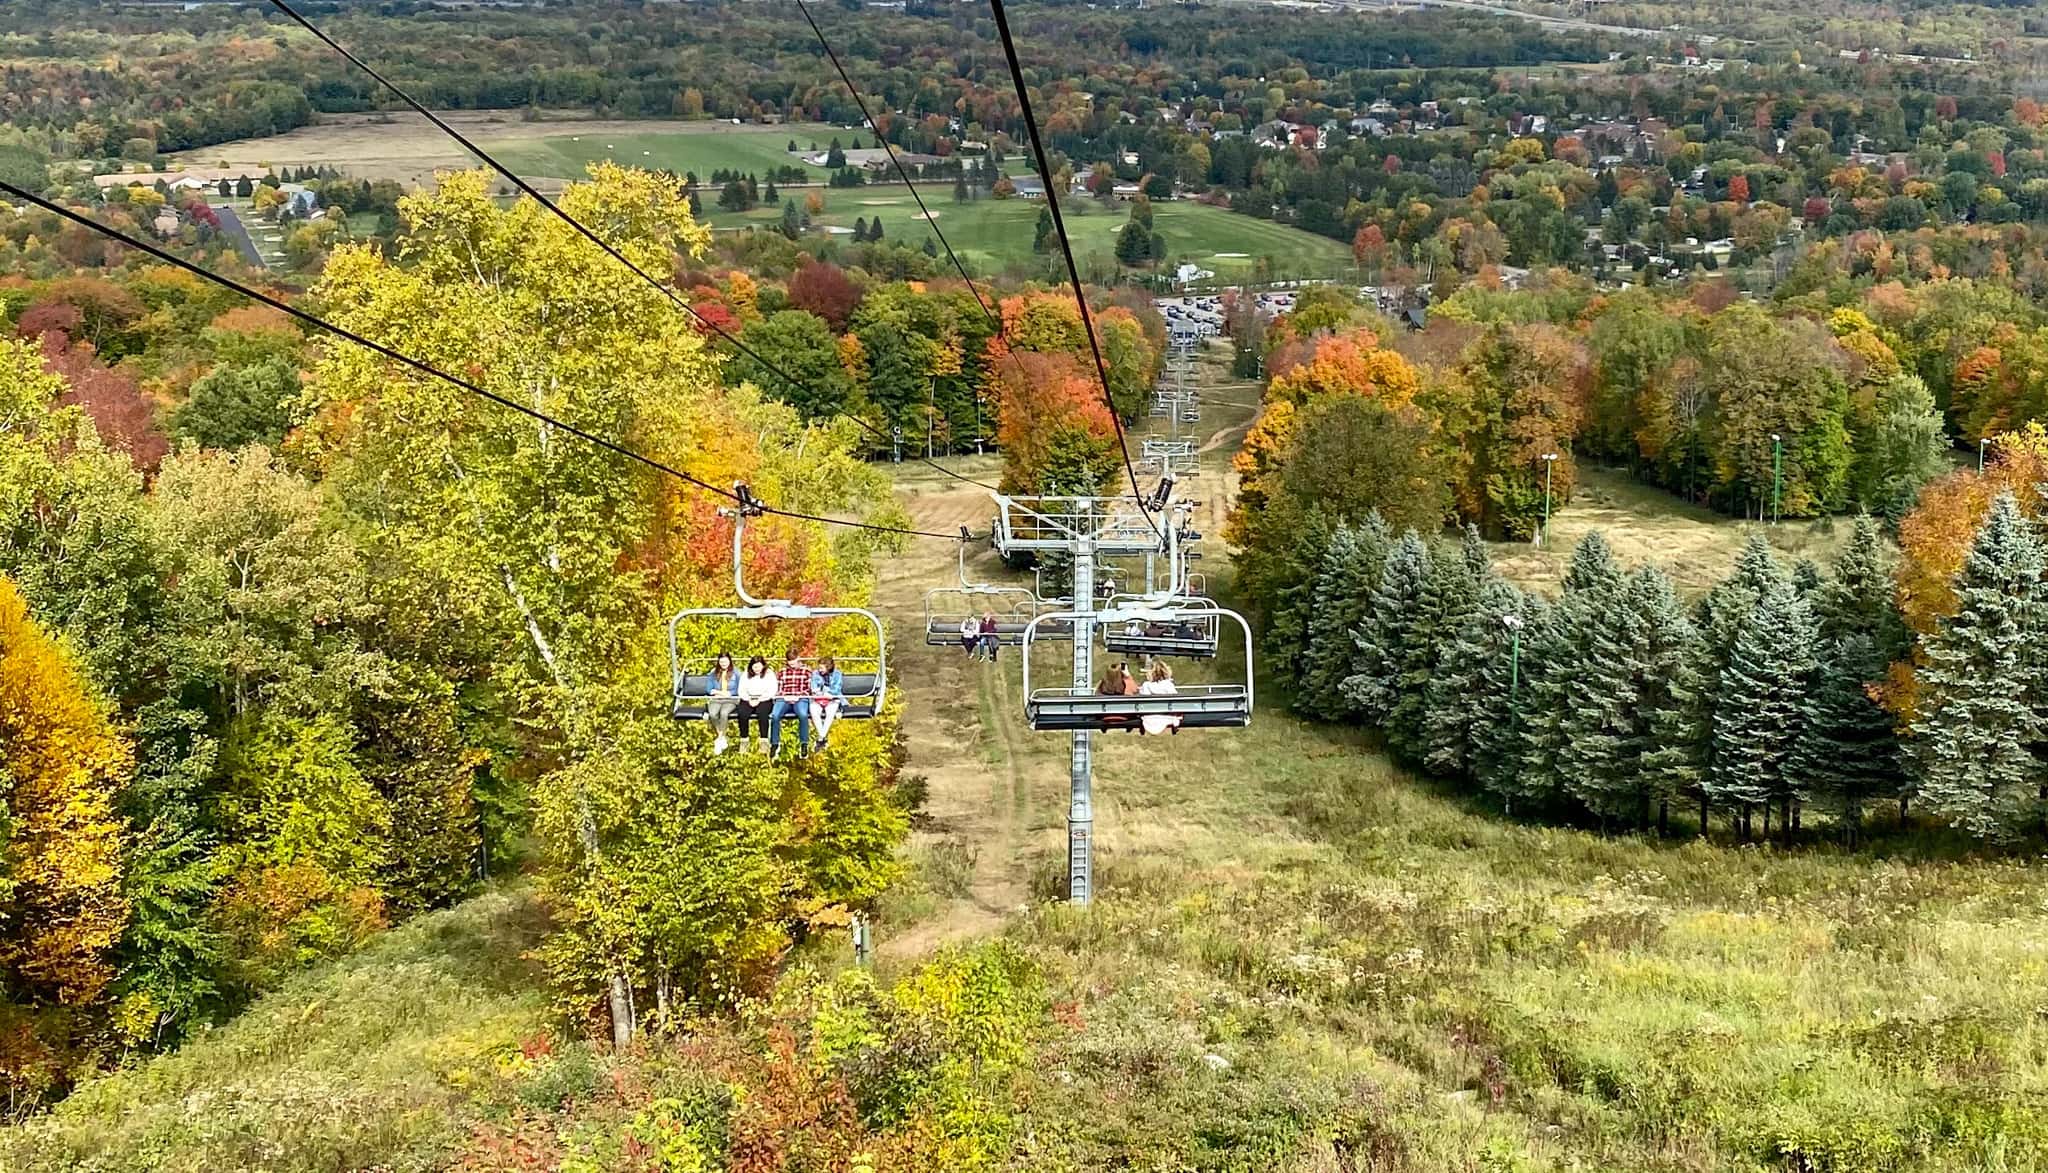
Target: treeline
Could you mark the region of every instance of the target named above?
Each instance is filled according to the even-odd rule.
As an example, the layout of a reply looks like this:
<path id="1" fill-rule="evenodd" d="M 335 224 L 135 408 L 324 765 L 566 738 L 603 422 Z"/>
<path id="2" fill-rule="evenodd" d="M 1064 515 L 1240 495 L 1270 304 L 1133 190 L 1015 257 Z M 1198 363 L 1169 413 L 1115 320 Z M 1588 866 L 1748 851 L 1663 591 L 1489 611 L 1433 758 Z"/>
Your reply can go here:
<path id="1" fill-rule="evenodd" d="M 1516 292 L 1471 285 L 1434 308 L 1425 329 L 1396 328 L 1332 286 L 1305 292 L 1292 312 L 1267 324 L 1233 301 L 1225 319 L 1242 359 L 1256 356 L 1269 378 L 1264 407 L 1237 460 L 1248 498 L 1290 517 L 1301 501 L 1345 494 L 1337 479 L 1412 481 L 1429 487 L 1403 503 L 1401 521 L 1432 529 L 1438 516 L 1478 524 L 1487 535 L 1532 536 L 1546 502 L 1568 500 L 1584 458 L 1625 466 L 1642 479 L 1728 513 L 1763 519 L 1867 510 L 1897 525 L 1924 485 L 1953 466 L 1952 437 L 1987 441 L 2048 411 L 2048 388 L 2028 372 L 2040 313 L 2006 285 L 1974 281 L 1846 286 L 1843 306 L 1812 295 L 1767 308 L 1707 287 L 1682 298 L 1639 289 L 1605 296 L 1580 279 L 1553 273 Z M 1294 446 L 1319 444 L 1316 429 L 1361 427 L 1369 416 L 1404 440 L 1299 459 Z"/>
<path id="2" fill-rule="evenodd" d="M 759 758 L 711 757 L 702 733 L 669 718 L 663 620 L 675 609 L 730 600 L 729 527 L 708 497 L 440 383 L 337 343 L 310 344 L 277 315 L 223 302 L 216 288 L 159 268 L 77 279 L 5 287 L 13 338 L 0 343 L 0 771 L 9 847 L 0 863 L 0 1064 L 11 1103 L 30 1107 L 103 1061 L 176 1042 L 311 961 L 345 952 L 389 922 L 451 901 L 516 864 L 536 875 L 553 921 L 543 952 L 568 1017 L 608 1023 L 617 1042 L 763 989 L 794 940 L 844 923 L 889 883 L 906 823 L 891 716 L 835 731 L 833 748 L 794 772 Z M 743 479 L 777 505 L 820 515 L 895 520 L 844 432 L 727 385 L 701 333 L 631 276 L 531 202 L 501 208 L 474 173 L 408 202 L 404 266 L 363 245 L 338 248 L 310 296 L 342 325 L 717 484 Z M 754 589 L 805 599 L 861 598 L 881 536 L 764 518 L 748 531 Z M 578 218 L 637 226 L 614 242 L 647 266 L 700 263 L 708 238 L 671 185 L 650 174 L 611 169 L 561 197 Z M 833 626 L 736 624 L 686 631 L 684 652 L 873 654 L 872 638 Z M 154 389 L 183 402 L 160 415 Z"/>
<path id="3" fill-rule="evenodd" d="M 977 282 L 978 295 L 956 282 L 897 282 L 843 267 L 786 244 L 796 266 L 781 283 L 757 282 L 744 273 L 685 273 L 683 282 L 697 297 L 696 308 L 738 335 L 744 347 L 726 369 L 813 420 L 852 414 L 868 421 L 872 430 L 855 442 L 871 455 L 950 453 L 998 443 L 1009 453 L 1016 491 L 1040 491 L 1048 449 L 1033 436 L 1063 419 L 1059 403 L 1084 413 L 1105 401 L 1087 338 L 1071 296 L 1025 288 L 1014 295 Z M 1117 411 L 1127 423 L 1143 412 L 1165 353 L 1165 323 L 1144 294 L 1128 289 L 1102 296 L 1093 318 Z M 1115 430 L 1105 410 L 1067 420 L 1080 431 L 1054 445 L 1066 470 L 1052 477 L 1068 485 L 1099 482 L 1121 458 L 1114 452 Z M 879 221 L 865 232 L 869 250 L 881 249 Z"/>
<path id="4" fill-rule="evenodd" d="M 707 22 L 703 10 L 631 5 L 446 10 L 432 6 L 384 5 L 374 9 L 314 5 L 309 14 L 435 109 L 567 108 L 626 118 L 787 116 L 856 126 L 862 118 L 799 17 L 788 11 L 723 4 Z M 0 76 L 15 124 L 44 133 L 43 147 L 58 156 L 138 158 L 293 129 L 319 112 L 348 113 L 394 108 L 388 94 L 321 45 L 275 38 L 283 18 L 251 10 L 80 8 L 46 1 L 9 9 L 0 31 L 21 34 L 25 53 Z M 868 10 L 827 23 L 843 58 L 892 109 L 939 114 L 964 95 L 972 122 L 1022 136 L 992 23 L 984 12 Z M 1390 31 L 1401 60 L 1425 64 L 1512 64 L 1564 49 L 1518 24 L 1464 14 L 1423 13 L 1388 20 L 1342 19 L 1301 49 L 1358 57 L 1386 49 Z M 1142 72 L 1117 58 L 1129 21 L 1123 14 L 1069 8 L 1020 14 L 1019 36 L 1053 59 L 1079 64 L 1117 92 L 1132 85 Z M 1225 24 L 1193 17 L 1190 37 L 1204 47 L 1188 61 L 1197 76 L 1257 75 L 1277 56 L 1244 27 L 1247 21 L 1278 33 L 1281 15 L 1253 12 Z M 130 66 L 117 72 L 83 64 L 119 54 Z M 157 43 L 169 27 L 184 35 L 168 47 Z M 909 54 L 884 53 L 878 45 L 917 46 Z M 1592 55 L 1580 37 L 1574 56 Z"/>
<path id="5" fill-rule="evenodd" d="M 1953 583 L 1959 605 L 1917 641 L 1911 717 L 1903 720 L 1883 705 L 1893 659 L 1909 649 L 1883 540 L 1874 521 L 1861 518 L 1833 571 L 1780 564 L 1760 534 L 1751 537 L 1733 574 L 1688 608 L 1656 567 L 1622 568 L 1597 532 L 1574 550 L 1559 596 L 1545 599 L 1499 577 L 1475 529 L 1455 546 L 1392 530 L 1375 512 L 1354 524 L 1314 513 L 1287 557 L 1290 573 L 1274 583 L 1264 643 L 1297 711 L 1322 720 L 1375 725 L 1399 760 L 1497 799 L 1512 814 L 1598 820 L 1602 826 L 1669 829 L 1674 806 L 1694 813 L 1703 832 L 1720 816 L 1741 836 L 1799 833 L 1814 810 L 1828 815 L 1840 836 L 1853 843 L 1871 805 L 1896 803 L 1901 819 L 1912 808 L 1981 840 L 2006 841 L 2048 830 L 2040 736 L 2048 701 L 2038 670 L 2048 618 L 2042 537 L 2007 494 L 1993 502 Z"/>

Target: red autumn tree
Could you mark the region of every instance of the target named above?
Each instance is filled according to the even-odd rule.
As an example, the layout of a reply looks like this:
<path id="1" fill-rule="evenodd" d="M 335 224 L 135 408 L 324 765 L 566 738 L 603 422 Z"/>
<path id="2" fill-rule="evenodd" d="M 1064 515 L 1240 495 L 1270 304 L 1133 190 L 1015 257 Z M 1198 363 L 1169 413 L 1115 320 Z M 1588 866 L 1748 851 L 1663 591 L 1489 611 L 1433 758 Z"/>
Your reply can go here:
<path id="1" fill-rule="evenodd" d="M 78 406 L 91 421 L 102 441 L 113 450 L 127 453 L 137 468 L 152 476 L 169 450 L 169 439 L 158 426 L 155 406 L 130 377 L 95 361 L 92 345 L 83 341 L 67 347 L 57 343 L 58 335 L 44 335 L 44 360 L 47 368 L 64 379 L 70 388 L 57 399 L 60 406 Z"/>
<path id="2" fill-rule="evenodd" d="M 862 288 L 839 267 L 828 262 L 814 261 L 800 266 L 788 281 L 787 296 L 791 307 L 812 312 L 827 321 L 835 331 L 844 331 L 862 296 Z"/>

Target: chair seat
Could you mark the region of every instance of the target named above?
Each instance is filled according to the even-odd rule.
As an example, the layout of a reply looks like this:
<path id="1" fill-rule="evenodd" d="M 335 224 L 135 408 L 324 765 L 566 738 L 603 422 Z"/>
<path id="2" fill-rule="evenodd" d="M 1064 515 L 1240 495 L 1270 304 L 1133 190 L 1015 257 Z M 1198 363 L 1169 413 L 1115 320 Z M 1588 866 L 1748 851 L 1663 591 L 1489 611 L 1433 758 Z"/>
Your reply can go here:
<path id="1" fill-rule="evenodd" d="M 1151 696 L 1118 696 L 1054 691 L 1035 693 L 1026 703 L 1026 716 L 1033 729 L 1047 731 L 1118 730 L 1140 725 L 1145 716 L 1179 716 L 1181 728 L 1237 728 L 1249 725 L 1250 697 L 1243 686 L 1204 686 L 1201 691 Z"/>

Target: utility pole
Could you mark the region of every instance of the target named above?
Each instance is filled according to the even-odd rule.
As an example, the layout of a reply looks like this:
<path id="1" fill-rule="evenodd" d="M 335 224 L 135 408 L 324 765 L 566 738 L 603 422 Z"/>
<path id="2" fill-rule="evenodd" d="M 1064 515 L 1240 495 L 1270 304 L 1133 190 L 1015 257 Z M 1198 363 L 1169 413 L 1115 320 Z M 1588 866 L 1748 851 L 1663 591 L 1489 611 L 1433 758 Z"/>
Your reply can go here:
<path id="1" fill-rule="evenodd" d="M 1092 898 L 1092 731 L 1082 730 L 1071 733 L 1069 837 L 1069 876 L 1068 899 L 1073 904 L 1086 906 Z M 1092 653 L 1094 594 L 1094 541 L 1084 536 L 1075 542 L 1073 552 L 1073 608 L 1080 616 L 1074 621 L 1072 686 L 1083 693 L 1092 687 Z"/>
<path id="2" fill-rule="evenodd" d="M 1780 434 L 1774 432 L 1770 437 L 1773 444 L 1773 484 L 1771 500 L 1772 523 L 1777 524 L 1780 518 L 1780 501 L 1782 458 L 1782 439 Z"/>
<path id="3" fill-rule="evenodd" d="M 1981 477 L 1985 468 L 1986 451 L 1988 444 L 1988 437 L 1984 438 L 1980 438 L 1979 447 L 1979 459 L 1977 463 L 1977 471 Z"/>

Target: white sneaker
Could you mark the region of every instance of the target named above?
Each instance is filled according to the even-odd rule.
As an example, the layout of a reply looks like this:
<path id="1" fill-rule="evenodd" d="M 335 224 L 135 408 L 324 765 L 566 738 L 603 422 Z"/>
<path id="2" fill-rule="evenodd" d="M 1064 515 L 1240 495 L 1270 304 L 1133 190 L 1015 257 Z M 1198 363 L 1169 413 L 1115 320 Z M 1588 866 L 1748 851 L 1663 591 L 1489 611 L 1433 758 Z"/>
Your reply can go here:
<path id="1" fill-rule="evenodd" d="M 714 755 L 722 755 L 728 747 L 728 740 L 726 736 L 722 734 L 716 737 L 713 749 Z"/>

